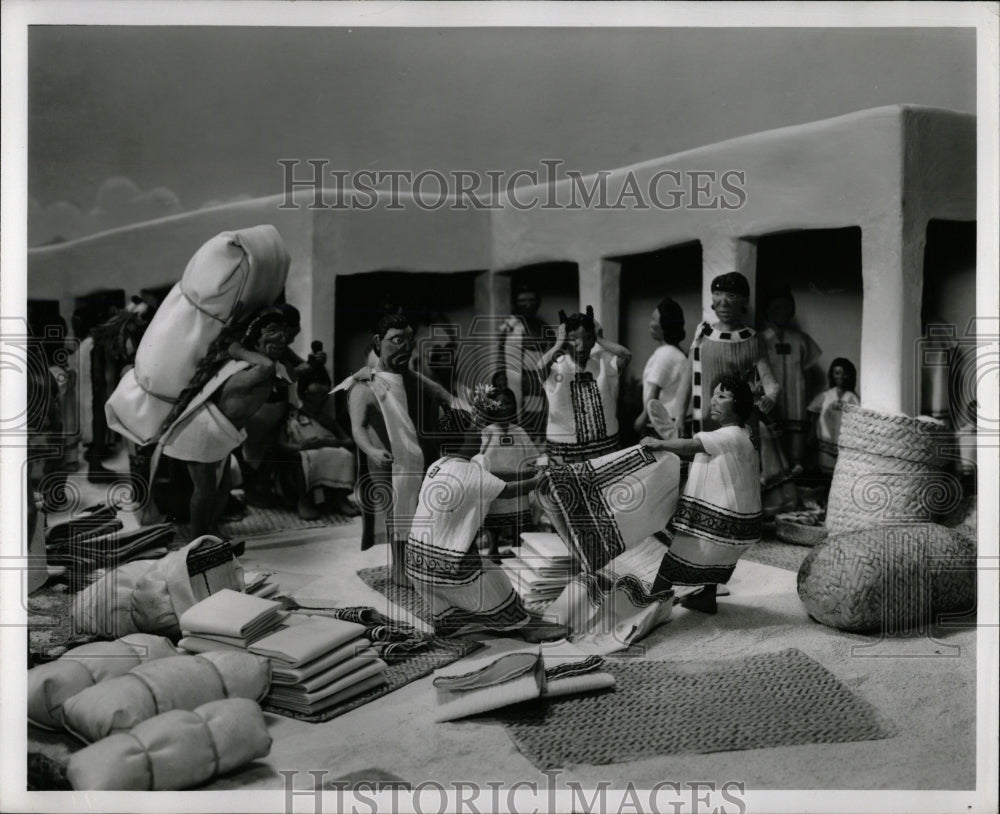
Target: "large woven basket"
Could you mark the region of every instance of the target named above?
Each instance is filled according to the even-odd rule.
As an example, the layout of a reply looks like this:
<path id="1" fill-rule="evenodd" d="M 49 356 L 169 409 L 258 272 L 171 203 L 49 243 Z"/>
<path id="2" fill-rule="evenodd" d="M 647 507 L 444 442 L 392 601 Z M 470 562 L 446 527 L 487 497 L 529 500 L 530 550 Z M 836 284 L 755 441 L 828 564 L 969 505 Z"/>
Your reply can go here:
<path id="1" fill-rule="evenodd" d="M 939 425 L 902 416 L 884 414 L 851 405 L 845 407 L 839 441 L 839 451 L 827 508 L 826 526 L 831 534 L 891 523 L 927 522 L 950 509 L 962 497 L 957 482 L 939 468 L 939 450 L 947 442 L 948 432 Z"/>
<path id="2" fill-rule="evenodd" d="M 976 598 L 976 542 L 958 531 L 930 523 L 907 525 L 881 526 L 832 536 L 811 551 L 801 565 L 797 579 L 798 594 L 812 618 L 829 626 L 856 632 L 899 631 L 917 628 L 929 629 L 938 619 L 938 614 L 973 610 Z"/>

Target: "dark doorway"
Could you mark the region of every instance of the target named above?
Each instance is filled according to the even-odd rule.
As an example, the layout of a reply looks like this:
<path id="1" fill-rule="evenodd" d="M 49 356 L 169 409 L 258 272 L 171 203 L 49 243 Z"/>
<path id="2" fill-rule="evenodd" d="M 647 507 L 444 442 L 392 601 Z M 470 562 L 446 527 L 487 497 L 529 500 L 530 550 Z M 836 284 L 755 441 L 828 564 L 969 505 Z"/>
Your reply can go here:
<path id="1" fill-rule="evenodd" d="M 976 221 L 933 220 L 928 223 L 924 256 L 921 325 L 924 340 L 920 374 L 920 412 L 944 420 L 950 420 L 954 426 L 963 423 L 959 414 L 966 414 L 975 395 L 975 342 L 964 341 L 976 312 Z"/>
<path id="2" fill-rule="evenodd" d="M 692 241 L 648 252 L 609 258 L 620 264 L 619 341 L 632 352 L 633 359 L 621 382 L 619 401 L 619 425 L 623 445 L 629 445 L 639 440 L 632 426 L 642 410 L 642 377 L 644 366 L 658 345 L 650 334 L 649 325 L 655 308 L 665 296 L 670 296 L 681 305 L 685 318 L 685 338 L 680 346 L 686 352 L 702 316 L 702 244 L 698 241 Z"/>
<path id="3" fill-rule="evenodd" d="M 334 370 L 339 380 L 365 364 L 371 345 L 372 329 L 386 306 L 402 307 L 410 318 L 417 334 L 418 350 L 428 344 L 425 340 L 441 330 L 432 326 L 456 325 L 464 336 L 474 316 L 474 287 L 478 270 L 444 273 L 426 272 L 376 271 L 336 277 L 336 287 Z"/>
<path id="4" fill-rule="evenodd" d="M 833 359 L 840 357 L 848 358 L 860 370 L 863 288 L 861 244 L 862 234 L 860 226 L 837 229 L 802 230 L 762 236 L 757 241 L 757 295 L 755 315 L 758 327 L 763 327 L 767 304 L 775 292 L 784 289 L 790 290 L 795 302 L 795 312 L 790 324 L 812 337 L 823 353 L 809 370 L 806 385 L 806 401 L 827 388 L 827 372 Z"/>

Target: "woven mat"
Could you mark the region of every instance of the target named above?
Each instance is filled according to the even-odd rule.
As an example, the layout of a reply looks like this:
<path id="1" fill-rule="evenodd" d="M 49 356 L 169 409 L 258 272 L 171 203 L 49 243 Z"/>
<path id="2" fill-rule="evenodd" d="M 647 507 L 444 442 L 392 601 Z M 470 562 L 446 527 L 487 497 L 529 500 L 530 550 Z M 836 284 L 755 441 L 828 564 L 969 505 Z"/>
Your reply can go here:
<path id="1" fill-rule="evenodd" d="M 380 593 L 396 605 L 433 627 L 433 618 L 430 608 L 421 596 L 410 586 L 400 586 L 391 582 L 389 575 L 389 570 L 387 566 L 377 566 L 358 570 L 357 574 L 369 587 Z M 530 611 L 541 612 L 550 602 L 540 603 L 525 603 L 525 607 Z M 389 615 L 394 615 L 386 611 L 382 611 Z"/>
<path id="2" fill-rule="evenodd" d="M 576 764 L 596 765 L 623 762 L 647 756 L 681 753 L 706 753 L 812 743 L 836 743 L 887 738 L 890 734 L 876 711 L 837 680 L 835 676 L 799 650 L 791 649 L 777 653 L 711 662 L 663 662 L 609 659 L 607 669 L 615 675 L 618 686 L 610 691 L 518 705 L 496 715 L 504 723 L 517 748 L 541 771 Z"/>
<path id="3" fill-rule="evenodd" d="M 425 652 L 409 656 L 404 660 L 389 666 L 385 673 L 387 683 L 321 712 L 309 714 L 284 709 L 265 701 L 261 706 L 265 711 L 291 718 L 316 723 L 330 720 L 398 689 L 416 680 L 481 648 L 481 643 L 472 641 L 448 640 L 437 638 L 431 648 Z"/>
<path id="4" fill-rule="evenodd" d="M 742 559 L 748 560 L 790 571 L 797 572 L 805 558 L 813 549 L 809 547 L 786 543 L 774 540 L 763 540 L 753 545 L 742 555 Z"/>
<path id="5" fill-rule="evenodd" d="M 224 537 L 237 538 L 288 530 L 315 528 L 350 524 L 354 518 L 339 514 L 325 514 L 315 520 L 303 520 L 293 511 L 284 509 L 248 507 L 246 515 L 240 520 L 220 523 L 219 530 Z M 178 534 L 186 540 L 192 539 L 190 525 L 178 524 Z"/>

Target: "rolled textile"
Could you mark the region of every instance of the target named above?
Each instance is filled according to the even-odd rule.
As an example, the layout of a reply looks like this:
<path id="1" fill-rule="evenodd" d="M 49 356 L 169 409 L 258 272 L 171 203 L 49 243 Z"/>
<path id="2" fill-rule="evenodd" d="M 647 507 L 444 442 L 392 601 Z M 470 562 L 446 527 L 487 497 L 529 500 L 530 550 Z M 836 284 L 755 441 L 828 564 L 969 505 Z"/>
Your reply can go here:
<path id="1" fill-rule="evenodd" d="M 433 683 L 436 690 L 437 705 L 434 716 L 436 722 L 449 721 L 540 697 L 545 680 L 543 663 L 538 645 L 525 646 L 523 642 L 501 640 L 493 644 L 484 654 L 449 665 L 436 671 Z"/>
<path id="2" fill-rule="evenodd" d="M 605 661 L 601 656 L 588 653 L 574 643 L 564 640 L 540 645 L 545 677 L 542 693 L 543 697 L 557 697 L 613 687 L 616 683 L 614 676 L 602 670 Z"/>
<path id="3" fill-rule="evenodd" d="M 270 683 L 270 666 L 267 660 L 247 653 L 227 652 L 210 652 L 199 655 L 183 655 L 165 658 L 139 665 L 126 674 L 87 688 L 65 701 L 63 705 L 63 719 L 66 729 L 86 742 L 94 742 L 112 733 L 127 730 L 139 723 L 171 709 L 191 710 L 207 702 L 233 697 L 248 698 L 258 701 L 266 694 Z"/>
<path id="4" fill-rule="evenodd" d="M 137 349 L 134 367 L 124 376 L 105 405 L 108 426 L 136 444 L 144 445 L 157 440 L 160 427 L 181 391 L 188 385 L 200 360 L 227 323 L 240 318 L 250 311 L 273 303 L 285 285 L 290 259 L 278 231 L 272 225 L 261 225 L 233 232 L 223 232 L 202 245 L 189 262 L 180 281 L 172 288 L 148 327 Z"/>
<path id="5" fill-rule="evenodd" d="M 227 588 L 239 591 L 243 589 L 242 567 L 233 555 L 230 544 L 207 534 L 158 560 L 136 560 L 114 569 L 75 596 L 71 606 L 71 614 L 77 630 L 111 638 L 135 632 L 157 633 L 176 640 L 180 635 L 179 617 L 197 602 L 214 592 Z"/>
<path id="6" fill-rule="evenodd" d="M 28 719 L 33 725 L 54 729 L 63 727 L 62 706 L 65 701 L 81 691 L 100 682 L 123 675 L 143 662 L 177 655 L 177 651 L 166 638 L 142 633 L 134 633 L 117 640 L 88 643 L 69 650 L 58 659 L 28 670 Z"/>
<path id="7" fill-rule="evenodd" d="M 231 771 L 253 760 L 266 756 L 270 752 L 271 740 L 263 714 L 255 701 L 240 698 L 211 701 L 192 710 L 171 710 L 139 723 L 127 733 L 113 734 L 72 754 L 67 765 L 67 777 L 75 790 L 114 790 L 131 791 L 188 789 Z"/>

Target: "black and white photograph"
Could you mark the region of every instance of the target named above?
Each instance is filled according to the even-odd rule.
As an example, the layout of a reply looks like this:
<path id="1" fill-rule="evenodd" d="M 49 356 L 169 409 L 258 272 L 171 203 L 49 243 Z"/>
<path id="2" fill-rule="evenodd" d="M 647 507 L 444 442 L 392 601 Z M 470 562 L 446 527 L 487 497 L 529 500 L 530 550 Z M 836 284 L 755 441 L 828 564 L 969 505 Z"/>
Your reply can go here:
<path id="1" fill-rule="evenodd" d="M 1000 360 L 997 5 L 992 3 L 159 2 L 3 2 L 2 269 L 0 295 L 0 563 L 0 811 L 460 812 L 993 812 L 998 806 L 998 479 Z"/>

